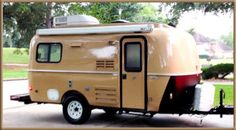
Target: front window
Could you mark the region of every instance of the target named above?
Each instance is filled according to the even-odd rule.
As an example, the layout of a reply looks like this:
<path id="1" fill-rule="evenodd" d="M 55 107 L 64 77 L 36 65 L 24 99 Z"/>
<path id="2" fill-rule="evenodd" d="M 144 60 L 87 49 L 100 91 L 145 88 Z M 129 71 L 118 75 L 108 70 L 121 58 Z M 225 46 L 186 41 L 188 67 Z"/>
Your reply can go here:
<path id="1" fill-rule="evenodd" d="M 36 58 L 37 62 L 44 63 L 56 63 L 60 62 L 61 58 L 62 49 L 62 45 L 59 43 L 40 43 L 37 48 L 37 53 Z"/>

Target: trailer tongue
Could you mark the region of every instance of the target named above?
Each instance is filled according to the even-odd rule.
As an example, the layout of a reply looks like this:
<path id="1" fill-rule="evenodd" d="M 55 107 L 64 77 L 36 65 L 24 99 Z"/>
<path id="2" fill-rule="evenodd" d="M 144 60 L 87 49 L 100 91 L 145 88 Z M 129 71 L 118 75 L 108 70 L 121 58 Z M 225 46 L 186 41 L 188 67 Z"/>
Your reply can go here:
<path id="1" fill-rule="evenodd" d="M 27 93 L 23 94 L 12 95 L 10 96 L 10 100 L 22 102 L 24 102 L 24 104 L 27 104 L 34 103 L 31 99 L 29 94 Z"/>

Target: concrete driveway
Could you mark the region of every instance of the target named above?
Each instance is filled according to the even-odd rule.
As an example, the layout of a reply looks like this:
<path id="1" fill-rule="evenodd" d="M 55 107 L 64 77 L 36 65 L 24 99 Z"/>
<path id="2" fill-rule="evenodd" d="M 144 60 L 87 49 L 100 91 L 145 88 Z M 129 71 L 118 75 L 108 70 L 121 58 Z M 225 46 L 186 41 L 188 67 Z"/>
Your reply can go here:
<path id="1" fill-rule="evenodd" d="M 82 125 L 74 125 L 67 123 L 63 116 L 62 111 L 62 106 L 53 104 L 35 104 L 25 105 L 22 103 L 14 101 L 10 101 L 9 96 L 13 94 L 19 94 L 27 92 L 27 80 L 20 80 L 16 81 L 3 81 L 3 108 L 2 127 L 5 128 L 108 128 L 106 127 L 119 128 L 123 127 L 134 128 L 147 127 L 151 128 L 168 127 L 194 127 L 226 128 L 233 128 L 234 120 L 233 115 L 225 115 L 221 119 L 219 115 L 208 115 L 203 118 L 199 115 L 189 115 L 185 114 L 181 116 L 174 114 L 157 114 L 152 118 L 134 115 L 130 115 L 124 114 L 120 115 L 110 116 L 105 115 L 104 111 L 99 109 L 93 110 L 89 121 Z M 199 122 L 202 120 L 202 123 Z"/>

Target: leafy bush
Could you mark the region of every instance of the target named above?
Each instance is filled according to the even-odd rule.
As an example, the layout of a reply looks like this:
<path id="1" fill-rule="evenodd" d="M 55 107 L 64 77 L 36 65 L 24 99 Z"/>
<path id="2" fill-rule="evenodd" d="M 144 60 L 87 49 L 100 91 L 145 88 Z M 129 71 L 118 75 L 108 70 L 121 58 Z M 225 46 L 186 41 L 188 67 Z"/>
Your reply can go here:
<path id="1" fill-rule="evenodd" d="M 218 64 L 207 68 L 202 68 L 202 78 L 205 79 L 209 79 L 213 78 L 218 79 L 224 79 L 224 77 L 228 75 L 230 73 L 234 71 L 234 65 L 229 63 L 224 63 L 226 64 L 220 63 L 222 64 Z"/>

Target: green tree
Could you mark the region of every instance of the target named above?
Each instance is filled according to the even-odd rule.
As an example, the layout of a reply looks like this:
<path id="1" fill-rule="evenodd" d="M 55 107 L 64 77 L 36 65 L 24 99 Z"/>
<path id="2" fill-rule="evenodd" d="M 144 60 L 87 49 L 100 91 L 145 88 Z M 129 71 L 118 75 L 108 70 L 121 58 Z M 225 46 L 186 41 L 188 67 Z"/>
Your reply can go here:
<path id="1" fill-rule="evenodd" d="M 138 22 L 156 22 L 167 23 L 167 20 L 165 16 L 163 16 L 159 10 L 151 4 L 150 3 L 146 3 L 142 6 L 144 6 L 142 10 L 134 17 L 133 16 L 133 21 Z"/>
<path id="2" fill-rule="evenodd" d="M 43 4 L 41 3 L 8 3 L 10 4 L 5 4 L 3 8 L 4 12 L 3 17 L 4 15 L 4 29 L 6 29 L 7 34 L 10 34 L 12 39 L 14 39 L 16 40 L 13 40 L 14 44 L 14 46 L 19 48 L 22 47 L 28 47 L 28 44 L 30 40 L 35 33 L 35 30 L 38 28 L 42 27 L 43 20 L 45 19 L 45 15 L 41 12 L 45 12 L 45 8 Z M 19 37 L 17 38 L 16 36 L 18 33 Z"/>
<path id="3" fill-rule="evenodd" d="M 111 23 L 111 22 L 120 18 L 123 19 L 133 22 L 133 20 L 132 18 L 136 16 L 143 7 L 141 4 L 135 3 L 126 3 L 118 2 L 120 3 L 114 2 L 99 2 L 94 3 L 75 3 L 71 4 L 68 10 L 69 12 L 69 14 L 84 14 L 93 16 L 97 18 L 100 22 L 101 23 Z M 119 10 L 123 10 L 122 11 L 121 15 L 119 15 Z"/>
<path id="4" fill-rule="evenodd" d="M 178 24 L 179 17 L 180 18 L 182 13 L 195 10 L 202 10 L 204 13 L 213 12 L 216 14 L 221 13 L 225 13 L 232 12 L 232 11 L 234 7 L 234 3 L 232 2 L 199 2 L 201 3 L 193 2 L 176 2 L 172 3 L 164 3 L 160 5 L 161 10 L 165 10 L 167 6 L 169 8 L 170 8 L 168 15 L 169 23 L 173 23 L 171 24 L 176 25 Z"/>
<path id="5" fill-rule="evenodd" d="M 77 2 L 79 3 L 72 3 L 69 8 L 69 14 L 73 15 L 78 14 L 83 14 L 90 15 L 95 17 L 102 23 L 110 23 L 115 20 L 122 19 L 129 20 L 127 21 L 134 22 L 162 22 L 166 23 L 166 18 L 162 15 L 161 14 L 159 10 L 158 10 L 152 5 L 148 3 L 132 3 L 130 2 L 126 3 L 118 2 L 120 3 L 115 2 L 111 2 L 87 3 L 81 3 Z"/>
<path id="6" fill-rule="evenodd" d="M 46 28 L 51 27 L 51 22 L 53 9 L 57 11 L 60 10 L 60 14 L 61 13 L 65 12 L 62 6 L 62 5 L 66 5 L 64 3 L 60 3 L 42 2 L 41 3 L 37 2 L 33 2 L 19 3 L 5 2 L 3 8 L 4 13 L 3 14 L 4 20 L 3 18 L 4 26 L 4 30 L 5 32 L 4 39 L 10 38 L 12 42 L 13 46 L 11 47 L 23 48 L 21 47 L 27 48 L 29 47 L 29 43 L 31 39 L 35 33 L 37 28 Z M 4 40 L 4 42 L 9 42 L 9 40 Z M 58 12 L 54 13 L 58 15 Z"/>
<path id="7" fill-rule="evenodd" d="M 221 36 L 221 39 L 228 45 L 233 48 L 234 42 L 233 43 L 234 37 L 233 36 L 233 32 L 229 32 L 228 34 Z"/>
<path id="8" fill-rule="evenodd" d="M 66 14 L 72 15 L 77 14 L 84 14 L 91 15 L 95 17 L 102 23 L 110 23 L 115 20 L 122 19 L 127 20 L 131 22 L 166 22 L 165 17 L 161 16 L 159 11 L 155 7 L 150 4 L 143 4 L 132 2 L 76 2 L 66 3 L 44 2 L 27 2 L 23 3 L 5 2 L 3 8 L 4 12 L 3 16 L 4 28 L 4 45 L 10 47 L 15 47 L 20 48 L 24 47 L 28 48 L 31 39 L 35 33 L 37 28 L 51 28 L 51 21 L 54 16 L 62 16 Z"/>

